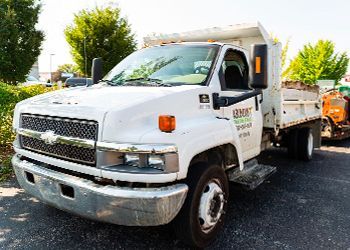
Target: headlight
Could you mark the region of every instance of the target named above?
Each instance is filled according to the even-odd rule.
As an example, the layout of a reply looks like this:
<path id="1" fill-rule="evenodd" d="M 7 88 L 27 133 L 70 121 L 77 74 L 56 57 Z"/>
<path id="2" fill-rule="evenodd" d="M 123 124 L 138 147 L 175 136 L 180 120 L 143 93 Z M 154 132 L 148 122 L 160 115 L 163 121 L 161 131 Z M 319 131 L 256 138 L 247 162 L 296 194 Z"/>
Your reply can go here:
<path id="1" fill-rule="evenodd" d="M 140 161 L 139 154 L 125 154 L 124 157 L 124 164 L 127 165 L 137 167 L 141 164 L 139 163 Z"/>
<path id="2" fill-rule="evenodd" d="M 164 155 L 155 155 L 152 154 L 148 155 L 148 166 L 154 168 L 162 170 L 164 170 L 165 164 L 165 159 Z"/>
<path id="3" fill-rule="evenodd" d="M 143 154 L 128 153 L 124 154 L 124 160 L 123 164 L 126 165 L 134 167 L 143 168 L 151 168 L 161 170 L 165 172 L 166 173 L 174 173 L 179 171 L 179 165 L 178 154 L 174 153 L 162 154 Z"/>
<path id="4" fill-rule="evenodd" d="M 125 154 L 124 157 L 124 164 L 127 165 L 135 167 L 141 167 L 139 168 L 145 167 L 149 167 L 164 170 L 165 162 L 165 158 L 163 155 L 147 154 Z"/>

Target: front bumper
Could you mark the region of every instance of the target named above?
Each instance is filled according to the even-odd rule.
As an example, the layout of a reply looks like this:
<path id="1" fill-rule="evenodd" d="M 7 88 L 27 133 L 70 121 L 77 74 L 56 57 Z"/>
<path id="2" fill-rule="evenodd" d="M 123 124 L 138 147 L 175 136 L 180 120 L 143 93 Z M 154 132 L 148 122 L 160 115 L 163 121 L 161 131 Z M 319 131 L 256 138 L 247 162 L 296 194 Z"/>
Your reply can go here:
<path id="1" fill-rule="evenodd" d="M 63 210 L 91 219 L 120 225 L 135 226 L 142 226 L 161 225 L 169 223 L 177 214 L 180 210 L 185 200 L 188 190 L 188 186 L 184 184 L 175 184 L 170 186 L 158 188 L 130 188 L 111 186 L 109 185 L 105 186 L 99 185 L 89 180 L 54 171 L 24 160 L 23 161 L 17 153 L 12 159 L 12 163 L 19 183 L 26 191 L 44 202 Z M 65 191 L 67 186 L 70 191 L 68 197 Z"/>

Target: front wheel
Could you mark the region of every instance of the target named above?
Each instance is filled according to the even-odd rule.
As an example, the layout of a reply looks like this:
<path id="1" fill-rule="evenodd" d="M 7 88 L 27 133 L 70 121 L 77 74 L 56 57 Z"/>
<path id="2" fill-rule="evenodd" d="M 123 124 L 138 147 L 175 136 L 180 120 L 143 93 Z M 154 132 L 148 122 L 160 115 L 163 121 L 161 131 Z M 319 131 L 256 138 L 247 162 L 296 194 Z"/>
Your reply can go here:
<path id="1" fill-rule="evenodd" d="M 227 200 L 229 196 L 229 189 L 227 177 L 222 167 L 215 165 L 209 165 L 205 163 L 199 163 L 190 167 L 189 173 L 187 179 L 187 183 L 189 187 L 188 195 L 184 204 L 180 212 L 174 221 L 174 225 L 175 231 L 179 239 L 192 246 L 201 248 L 209 245 L 215 238 L 223 224 L 227 206 Z"/>

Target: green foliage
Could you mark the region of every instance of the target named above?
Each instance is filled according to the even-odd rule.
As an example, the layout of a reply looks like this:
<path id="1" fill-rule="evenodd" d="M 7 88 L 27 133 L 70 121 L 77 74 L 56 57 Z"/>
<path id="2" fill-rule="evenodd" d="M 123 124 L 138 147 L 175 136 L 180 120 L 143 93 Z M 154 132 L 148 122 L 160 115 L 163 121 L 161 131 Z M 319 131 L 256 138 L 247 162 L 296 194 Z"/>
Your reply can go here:
<path id="1" fill-rule="evenodd" d="M 36 62 L 41 50 L 41 45 L 44 38 L 43 32 L 36 29 L 35 26 L 38 20 L 38 16 L 40 11 L 41 5 L 36 3 L 36 0 L 0 0 L 0 80 L 14 85 L 18 81 L 24 81 L 25 77 L 29 72 L 32 66 Z"/>
<path id="2" fill-rule="evenodd" d="M 85 73 L 84 46 L 84 40 L 86 45 L 87 65 L 87 74 L 91 76 L 91 63 L 93 58 L 100 57 L 104 60 L 103 68 L 104 75 L 105 74 L 124 58 L 136 49 L 136 43 L 127 20 L 120 16 L 120 9 L 109 7 L 102 9 L 97 7 L 93 10 L 84 10 L 75 15 L 74 23 L 66 28 L 65 31 L 66 40 L 70 44 L 72 56 L 80 71 Z"/>
<path id="3" fill-rule="evenodd" d="M 68 73 L 78 73 L 79 71 L 79 69 L 77 65 L 69 64 L 65 64 L 58 66 L 58 70 L 59 72 Z"/>
<path id="4" fill-rule="evenodd" d="M 49 91 L 53 90 L 53 88 L 47 88 L 39 85 L 35 85 L 26 87 L 22 87 L 7 85 L 9 84 L 0 83 L 0 150 L 6 148 L 6 149 L 10 147 L 14 139 L 14 135 L 12 131 L 12 125 L 13 111 L 16 104 L 17 103 L 23 100 L 39 94 L 45 93 Z"/>
<path id="5" fill-rule="evenodd" d="M 283 47 L 282 49 L 281 56 L 282 58 L 281 59 L 282 69 L 284 70 L 286 66 L 287 57 L 288 53 L 290 40 L 288 39 L 286 43 Z"/>
<path id="6" fill-rule="evenodd" d="M 335 46 L 333 42 L 328 40 L 319 40 L 315 45 L 309 44 L 305 45 L 302 50 L 300 50 L 296 57 L 292 60 L 286 72 L 286 77 L 292 80 L 299 80 L 304 82 L 308 84 L 316 84 L 317 80 L 334 80 L 338 83 L 345 74 L 348 66 L 349 59 L 346 53 L 335 53 Z"/>
<path id="7" fill-rule="evenodd" d="M 11 167 L 10 156 L 13 152 L 12 151 L 12 143 L 16 137 L 12 131 L 12 127 L 13 113 L 16 103 L 28 98 L 51 91 L 57 88 L 47 88 L 43 86 L 39 85 L 35 85 L 26 87 L 13 86 L 0 82 L 0 182 L 7 179 L 13 172 Z"/>

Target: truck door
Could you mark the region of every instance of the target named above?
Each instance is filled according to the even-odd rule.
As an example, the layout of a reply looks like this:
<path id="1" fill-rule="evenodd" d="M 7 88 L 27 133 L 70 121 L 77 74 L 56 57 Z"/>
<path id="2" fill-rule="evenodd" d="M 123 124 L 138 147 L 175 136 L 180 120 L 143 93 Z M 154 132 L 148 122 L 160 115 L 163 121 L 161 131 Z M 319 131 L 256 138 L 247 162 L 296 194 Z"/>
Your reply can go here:
<path id="1" fill-rule="evenodd" d="M 224 116 L 230 120 L 232 126 L 236 126 L 240 140 L 243 156 L 243 160 L 251 159 L 260 153 L 260 147 L 262 135 L 262 116 L 260 100 L 262 96 L 254 96 L 233 105 L 226 107 L 221 107 Z M 248 78 L 249 72 L 247 60 L 245 54 L 241 51 L 234 49 L 227 49 L 219 72 L 219 76 L 221 85 L 221 91 L 220 96 L 232 97 L 241 95 L 252 90 L 248 86 Z"/>

